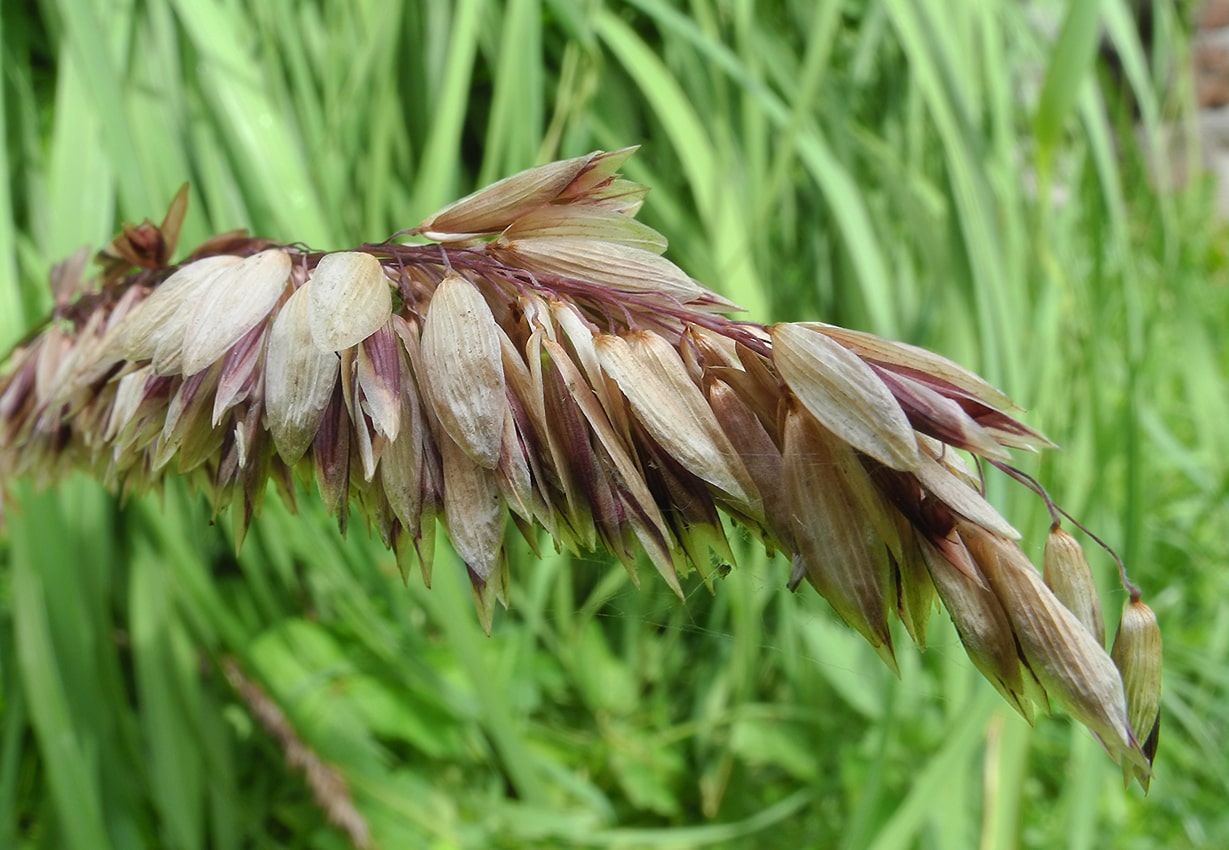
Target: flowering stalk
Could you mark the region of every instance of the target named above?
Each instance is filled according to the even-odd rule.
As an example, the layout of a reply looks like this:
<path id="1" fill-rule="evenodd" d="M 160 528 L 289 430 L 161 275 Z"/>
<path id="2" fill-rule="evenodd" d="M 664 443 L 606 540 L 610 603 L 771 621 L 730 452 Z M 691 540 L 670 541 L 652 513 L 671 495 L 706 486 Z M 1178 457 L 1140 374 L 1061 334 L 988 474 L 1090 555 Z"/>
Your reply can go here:
<path id="1" fill-rule="evenodd" d="M 86 468 L 120 492 L 144 490 L 173 470 L 199 484 L 217 510 L 234 505 L 240 540 L 271 479 L 292 500 L 294 474 L 310 475 L 343 528 L 354 504 L 398 553 L 414 549 L 428 582 L 438 519 L 467 566 L 479 614 L 489 630 L 493 599 L 506 600 L 508 565 L 502 540 L 509 516 L 533 546 L 535 525 L 572 551 L 607 549 L 632 573 L 640 550 L 678 593 L 680 570 L 708 571 L 711 553 L 732 561 L 720 511 L 793 560 L 791 587 L 806 579 L 895 668 L 889 615 L 895 613 L 919 643 L 935 596 L 946 606 L 974 663 L 1027 719 L 1048 693 L 1097 734 L 1112 756 L 1146 784 L 1151 762 L 1139 745 L 1155 723 L 1154 711 L 1137 712 L 1149 729 L 1131 728 L 1121 675 L 1102 646 L 1099 609 L 1074 538 L 1058 542 L 1047 584 L 1022 554 L 1016 532 L 983 497 L 979 480 L 952 448 L 1007 468 L 1008 449 L 1051 446 L 1043 435 L 1014 418 L 1012 401 L 974 374 L 926 350 L 821 323 L 761 325 L 726 318 L 736 307 L 664 259 L 665 239 L 634 219 L 647 189 L 617 176 L 628 150 L 600 152 L 531 169 L 460 200 L 403 234 L 432 240 L 429 245 L 390 241 L 328 254 L 231 233 L 208 241 L 179 266 L 167 266 L 184 207 L 180 196 L 163 225 L 128 228 L 106 249 L 101 279 L 82 284 L 80 262 L 52 273 L 58 305 L 48 323 L 13 352 L 0 383 L 0 474 L 49 481 L 69 468 Z M 1133 659 L 1135 669 L 1160 659 Z"/>

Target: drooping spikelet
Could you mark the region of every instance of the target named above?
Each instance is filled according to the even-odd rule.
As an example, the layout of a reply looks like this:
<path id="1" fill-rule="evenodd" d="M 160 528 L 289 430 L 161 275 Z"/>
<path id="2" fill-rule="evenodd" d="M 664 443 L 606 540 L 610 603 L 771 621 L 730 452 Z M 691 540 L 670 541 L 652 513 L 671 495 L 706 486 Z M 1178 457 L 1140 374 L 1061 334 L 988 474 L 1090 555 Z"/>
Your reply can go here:
<path id="1" fill-rule="evenodd" d="M 0 381 L 0 480 L 23 474 L 47 482 L 69 468 L 85 468 L 119 491 L 141 490 L 173 471 L 191 477 L 219 510 L 234 504 L 241 537 L 270 480 L 289 493 L 296 472 L 313 477 L 325 504 L 344 525 L 352 505 L 362 509 L 390 548 L 416 550 L 428 581 L 436 521 L 441 519 L 469 572 L 480 614 L 489 628 L 492 598 L 504 598 L 508 580 L 503 543 L 508 516 L 527 534 L 535 524 L 572 550 L 607 549 L 632 570 L 641 550 L 677 592 L 679 570 L 709 567 L 709 553 L 731 559 L 720 510 L 793 560 L 792 586 L 805 579 L 894 666 L 889 616 L 895 613 L 919 642 L 935 598 L 947 607 L 975 665 L 1027 719 L 1043 690 L 1093 730 L 1113 757 L 1146 785 L 1153 752 L 1140 750 L 1156 724 L 1154 690 L 1160 640 L 1139 640 L 1118 653 L 1146 686 L 1132 686 L 1130 707 L 1119 670 L 1101 645 L 1100 614 L 1077 543 L 1064 533 L 1052 540 L 1045 582 L 1014 543 L 1018 534 L 987 501 L 954 447 L 1002 466 L 1011 447 L 1048 447 L 1046 438 L 1014 418 L 1010 400 L 971 372 L 922 349 L 819 323 L 759 325 L 722 316 L 736 307 L 664 259 L 665 239 L 634 219 L 646 189 L 616 176 L 629 150 L 595 153 L 529 170 L 458 201 L 409 232 L 433 244 L 387 242 L 326 254 L 231 234 L 209 241 L 178 266 L 168 266 L 184 205 L 180 195 L 163 225 L 128 228 L 105 251 L 102 279 L 82 284 L 79 262 L 52 275 L 58 306 L 47 324 L 12 352 Z"/>

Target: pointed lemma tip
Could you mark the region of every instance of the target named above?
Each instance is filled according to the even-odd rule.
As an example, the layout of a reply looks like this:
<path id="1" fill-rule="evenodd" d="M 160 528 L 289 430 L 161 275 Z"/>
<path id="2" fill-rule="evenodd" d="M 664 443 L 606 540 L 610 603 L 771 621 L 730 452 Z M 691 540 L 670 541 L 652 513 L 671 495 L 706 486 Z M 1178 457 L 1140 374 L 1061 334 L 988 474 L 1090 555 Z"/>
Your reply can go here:
<path id="1" fill-rule="evenodd" d="M 1145 795 L 1149 793 L 1152 774 L 1152 766 L 1145 756 L 1139 759 L 1124 757 L 1121 767 L 1123 775 L 1124 789 L 1129 788 L 1132 778 L 1137 781 Z"/>
<path id="2" fill-rule="evenodd" d="M 490 637 L 492 631 L 493 615 L 493 607 L 492 602 L 495 595 L 494 582 L 489 582 L 467 565 L 467 570 L 472 596 L 482 629 L 486 636 Z"/>
<path id="3" fill-rule="evenodd" d="M 791 593 L 795 593 L 806 575 L 806 570 L 801 558 L 795 554 L 791 559 L 791 571 L 787 581 L 786 587 Z"/>
<path id="4" fill-rule="evenodd" d="M 638 592 L 641 588 L 641 584 L 638 570 L 634 558 L 628 557 L 620 557 L 620 561 L 624 568 L 632 585 Z"/>
<path id="5" fill-rule="evenodd" d="M 683 590 L 676 574 L 675 574 L 667 578 L 667 583 L 679 601 L 685 603 L 687 599 L 687 595 Z"/>
<path id="6" fill-rule="evenodd" d="M 1033 708 L 1034 704 L 1026 694 L 1014 692 L 1000 677 L 996 683 L 997 689 L 1009 704 L 1025 721 L 1031 727 L 1035 726 L 1035 716 Z"/>
<path id="7" fill-rule="evenodd" d="M 1139 782 L 1141 788 L 1146 796 L 1149 792 L 1151 777 L 1151 771 L 1141 771 L 1138 767 L 1125 762 L 1122 766 L 1123 786 L 1124 790 L 1129 789 L 1133 779 Z"/>
<path id="8" fill-rule="evenodd" d="M 885 635 L 879 644 L 872 644 L 877 654 L 897 679 L 901 679 L 901 674 L 898 663 L 895 657 L 894 649 L 889 635 Z"/>
<path id="9" fill-rule="evenodd" d="M 410 547 L 404 538 L 404 532 L 402 532 L 400 537 L 394 541 L 393 551 L 394 559 L 398 573 L 402 581 L 403 587 L 408 587 L 409 577 L 413 565 L 409 561 L 409 551 Z"/>

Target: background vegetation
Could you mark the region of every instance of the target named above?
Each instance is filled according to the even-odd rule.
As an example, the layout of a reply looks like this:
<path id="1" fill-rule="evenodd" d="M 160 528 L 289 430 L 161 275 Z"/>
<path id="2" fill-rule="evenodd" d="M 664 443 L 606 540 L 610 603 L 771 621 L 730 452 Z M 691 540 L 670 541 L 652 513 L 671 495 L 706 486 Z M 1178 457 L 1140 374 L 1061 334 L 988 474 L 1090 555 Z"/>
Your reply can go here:
<path id="1" fill-rule="evenodd" d="M 49 0 L 1 4 L 0 348 L 10 345 L 49 308 L 48 265 L 84 244 L 102 245 L 123 220 L 157 219 L 184 178 L 194 189 L 182 246 L 231 227 L 328 248 L 383 237 L 480 184 L 552 157 L 642 143 L 627 173 L 655 187 L 642 217 L 672 238 L 671 257 L 763 320 L 822 318 L 929 346 L 973 366 L 1032 409 L 1029 420 L 1066 448 L 1030 464 L 1058 500 L 1120 549 L 1162 620 L 1166 641 L 1164 728 L 1151 797 L 1130 789 L 1087 732 L 1060 718 L 1027 727 L 973 671 L 946 617 L 933 618 L 926 652 L 903 649 L 898 681 L 812 592 L 786 593 L 786 566 L 744 546 L 739 566 L 710 594 L 696 583 L 683 606 L 652 579 L 638 593 L 606 559 L 519 553 L 512 610 L 483 638 L 453 559 L 440 551 L 432 590 L 399 580 L 396 564 L 359 526 L 344 541 L 308 494 L 295 517 L 273 498 L 236 557 L 227 527 L 177 484 L 122 505 L 82 478 L 43 492 L 9 481 L 8 527 L 0 538 L 0 847 L 45 848 L 336 848 L 348 845 L 222 671 L 227 657 L 279 705 L 306 745 L 340 771 L 377 847 L 1228 847 L 1229 515 L 1227 234 L 1199 177 L 1163 195 L 1164 160 L 1148 168 L 1145 153 L 1190 135 L 1183 10 L 1157 0 L 1152 54 L 1145 52 L 1124 2 L 696 0 L 454 2 L 165 0 Z M 991 494 L 1039 551 L 1046 519 L 1037 500 L 995 478 Z M 1113 626 L 1122 597 L 1107 557 L 1092 556 Z M 1112 80 L 1097 55 L 1107 46 L 1122 69 Z"/>

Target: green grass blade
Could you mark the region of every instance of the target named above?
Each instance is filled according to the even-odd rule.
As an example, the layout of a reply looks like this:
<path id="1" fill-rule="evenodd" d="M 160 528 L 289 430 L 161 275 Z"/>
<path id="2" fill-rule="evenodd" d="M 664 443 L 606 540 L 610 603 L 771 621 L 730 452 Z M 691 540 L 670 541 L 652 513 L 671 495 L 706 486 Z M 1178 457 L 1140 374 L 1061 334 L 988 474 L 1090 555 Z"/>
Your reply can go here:
<path id="1" fill-rule="evenodd" d="M 1046 184 L 1054 149 L 1079 96 L 1084 89 L 1096 55 L 1102 0 L 1072 0 L 1068 4 L 1061 28 L 1048 61 L 1034 119 L 1034 134 L 1036 138 L 1039 169 Z"/>
<path id="2" fill-rule="evenodd" d="M 31 708 L 30 718 L 42 752 L 50 793 L 67 846 L 76 850 L 102 850 L 112 845 L 104 822 L 99 754 L 91 749 L 70 708 L 71 694 L 61 668 L 64 660 L 51 632 L 54 616 L 49 610 L 55 602 L 42 577 L 56 561 L 73 560 L 71 550 L 61 544 L 64 538 L 57 525 L 63 517 L 55 494 L 32 495 L 27 489 L 24 500 L 28 515 L 12 525 L 14 626 L 17 640 L 17 660 L 23 688 Z"/>

